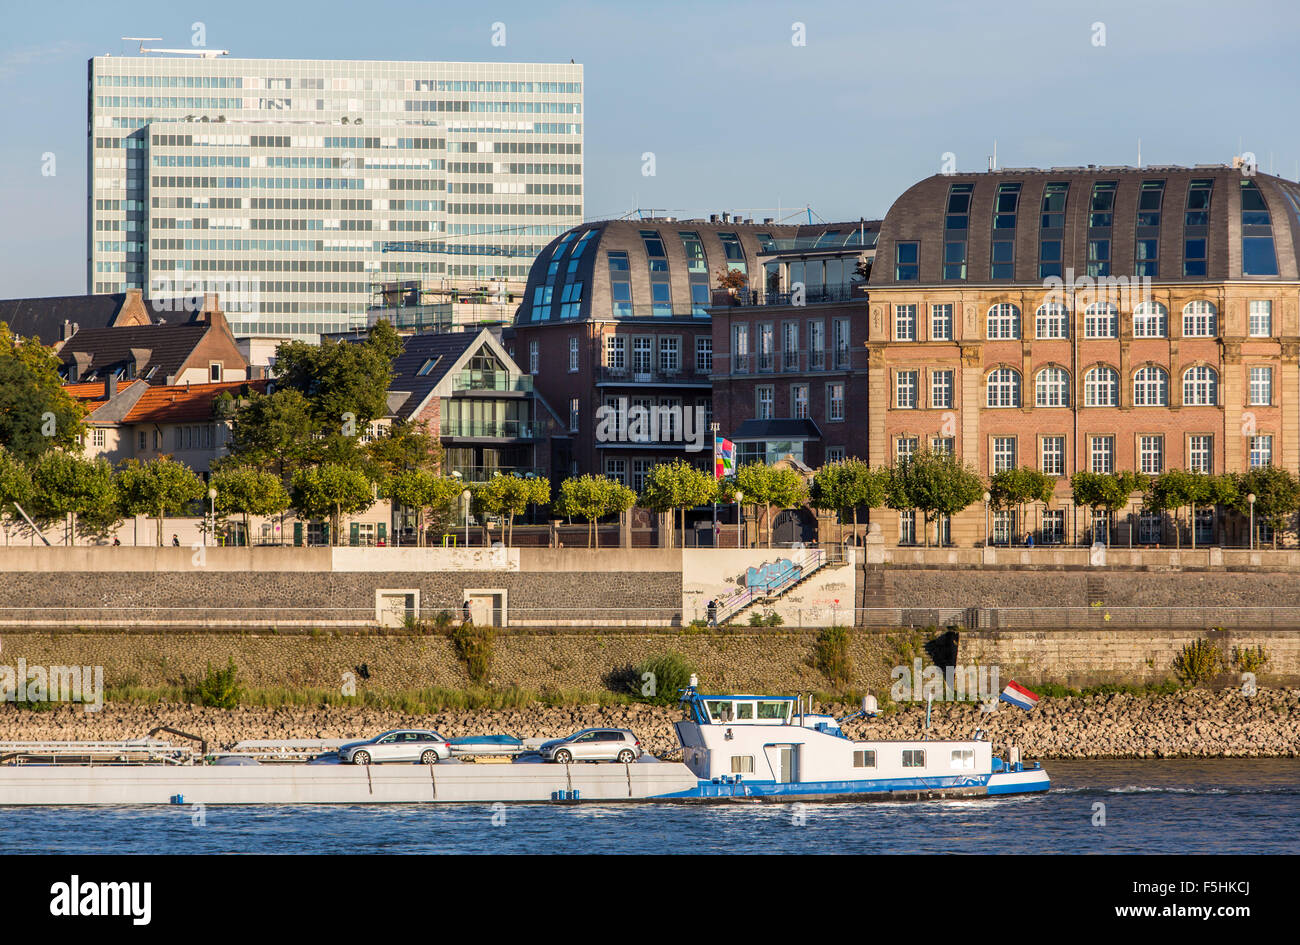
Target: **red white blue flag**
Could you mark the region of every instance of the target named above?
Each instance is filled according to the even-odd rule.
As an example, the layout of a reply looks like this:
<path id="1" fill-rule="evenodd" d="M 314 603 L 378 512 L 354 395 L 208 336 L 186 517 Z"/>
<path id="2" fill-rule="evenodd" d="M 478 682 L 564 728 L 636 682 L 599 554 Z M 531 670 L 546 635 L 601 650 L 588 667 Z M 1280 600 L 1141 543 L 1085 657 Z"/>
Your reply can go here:
<path id="1" fill-rule="evenodd" d="M 1000 700 L 1007 702 L 1026 710 L 1031 710 L 1038 702 L 1039 696 L 1012 680 L 1001 693 Z"/>

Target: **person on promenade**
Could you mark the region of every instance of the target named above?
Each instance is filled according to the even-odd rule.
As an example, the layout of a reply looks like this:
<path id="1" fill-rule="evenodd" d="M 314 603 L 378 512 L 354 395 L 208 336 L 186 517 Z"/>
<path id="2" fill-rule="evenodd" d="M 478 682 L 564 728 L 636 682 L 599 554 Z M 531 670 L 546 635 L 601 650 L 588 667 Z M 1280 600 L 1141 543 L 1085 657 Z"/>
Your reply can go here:
<path id="1" fill-rule="evenodd" d="M 708 602 L 706 611 L 707 615 L 707 625 L 713 627 L 717 627 L 717 603 L 716 599 L 712 599 Z"/>
<path id="2" fill-rule="evenodd" d="M 173 534 L 172 540 L 172 544 L 175 548 L 180 546 L 180 542 L 177 534 Z"/>
<path id="3" fill-rule="evenodd" d="M 473 621 L 471 610 L 470 601 L 464 600 L 462 608 L 462 626 L 467 626 L 472 625 Z"/>

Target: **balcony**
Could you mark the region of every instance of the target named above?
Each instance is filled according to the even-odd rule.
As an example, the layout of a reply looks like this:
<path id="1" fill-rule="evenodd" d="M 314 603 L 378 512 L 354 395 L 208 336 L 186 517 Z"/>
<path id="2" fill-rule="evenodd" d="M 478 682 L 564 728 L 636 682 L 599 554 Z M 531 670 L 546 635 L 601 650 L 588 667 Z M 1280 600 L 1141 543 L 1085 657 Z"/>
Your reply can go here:
<path id="1" fill-rule="evenodd" d="M 459 373 L 453 377 L 453 391 L 517 392 L 528 393 L 533 391 L 533 375 L 512 375 L 505 372 L 494 372 L 475 370 L 467 370 Z"/>
<path id="2" fill-rule="evenodd" d="M 860 301 L 865 303 L 867 283 L 863 282 L 832 285 L 809 285 L 804 288 L 802 305 L 828 304 Z M 790 292 L 765 291 L 747 288 L 738 290 L 734 296 L 729 296 L 728 304 L 740 306 L 794 306 L 794 294 Z"/>
<path id="3" fill-rule="evenodd" d="M 522 477 L 546 477 L 546 471 L 538 467 L 514 466 L 450 466 L 448 471 L 449 476 L 459 474 L 458 478 L 467 483 L 478 483 L 485 482 L 497 475 L 516 475 Z"/>
<path id="4" fill-rule="evenodd" d="M 711 384 L 708 372 L 698 372 L 691 368 L 683 367 L 677 370 L 658 368 L 616 368 L 600 365 L 597 369 L 597 383 L 611 385 L 697 386 L 707 387 Z"/>
<path id="5" fill-rule="evenodd" d="M 503 421 L 471 421 L 451 419 L 443 419 L 441 426 L 441 437 L 466 437 L 496 439 L 536 439 L 542 435 L 540 424 L 533 421 L 507 420 Z"/>

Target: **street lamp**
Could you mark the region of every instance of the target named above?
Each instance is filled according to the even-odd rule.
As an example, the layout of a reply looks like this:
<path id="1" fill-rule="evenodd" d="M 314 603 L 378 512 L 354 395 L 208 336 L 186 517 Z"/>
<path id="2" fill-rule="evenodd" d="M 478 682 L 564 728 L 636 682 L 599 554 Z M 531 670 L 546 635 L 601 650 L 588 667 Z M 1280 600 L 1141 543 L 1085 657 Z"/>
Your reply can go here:
<path id="1" fill-rule="evenodd" d="M 472 498 L 472 494 L 469 489 L 465 489 L 461 494 L 461 498 L 465 504 L 465 546 L 469 547 L 469 517 Z"/>
<path id="2" fill-rule="evenodd" d="M 985 507 L 986 527 L 986 532 L 984 546 L 987 547 L 989 543 L 990 526 L 989 517 L 989 504 L 991 500 L 991 496 L 990 492 L 986 491 L 983 494 L 983 499 Z"/>
<path id="3" fill-rule="evenodd" d="M 1254 518 L 1254 506 L 1257 498 L 1254 493 L 1249 493 L 1246 498 L 1248 502 L 1250 514 L 1250 549 L 1254 551 L 1255 541 Z"/>
<path id="4" fill-rule="evenodd" d="M 735 491 L 735 500 L 737 505 L 738 519 L 737 548 L 741 547 L 742 536 L 744 531 L 743 510 L 742 502 L 744 495 L 742 491 Z"/>
<path id="5" fill-rule="evenodd" d="M 214 487 L 210 487 L 207 494 L 209 499 L 210 507 L 210 515 L 211 527 L 215 530 L 215 499 L 217 496 L 217 491 Z M 204 545 L 206 548 L 207 542 L 207 528 L 204 531 Z"/>

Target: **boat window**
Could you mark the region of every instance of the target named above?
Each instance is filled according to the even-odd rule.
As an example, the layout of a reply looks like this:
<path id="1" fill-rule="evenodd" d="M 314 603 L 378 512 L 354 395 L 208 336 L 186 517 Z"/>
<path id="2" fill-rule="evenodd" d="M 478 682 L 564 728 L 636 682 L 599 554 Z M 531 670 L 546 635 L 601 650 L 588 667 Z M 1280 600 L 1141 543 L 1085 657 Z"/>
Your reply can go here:
<path id="1" fill-rule="evenodd" d="M 873 750 L 861 750 L 853 752 L 854 767 L 876 767 L 876 752 Z"/>
<path id="2" fill-rule="evenodd" d="M 735 704 L 736 720 L 752 720 L 754 717 L 754 704 L 750 702 L 739 702 Z"/>
<path id="3" fill-rule="evenodd" d="M 925 750 L 904 750 L 902 753 L 902 767 L 925 767 Z"/>
<path id="4" fill-rule="evenodd" d="M 731 756 L 731 773 L 752 773 L 754 770 L 754 756 Z"/>
<path id="5" fill-rule="evenodd" d="M 974 769 L 974 750 L 953 750 L 951 757 L 951 768 Z"/>
<path id="6" fill-rule="evenodd" d="M 716 722 L 726 722 L 732 720 L 732 702 L 710 701 L 706 703 L 711 719 Z"/>
<path id="7" fill-rule="evenodd" d="M 758 719 L 775 719 L 784 720 L 787 718 L 787 714 L 789 703 L 782 701 L 761 701 L 757 703 Z"/>

